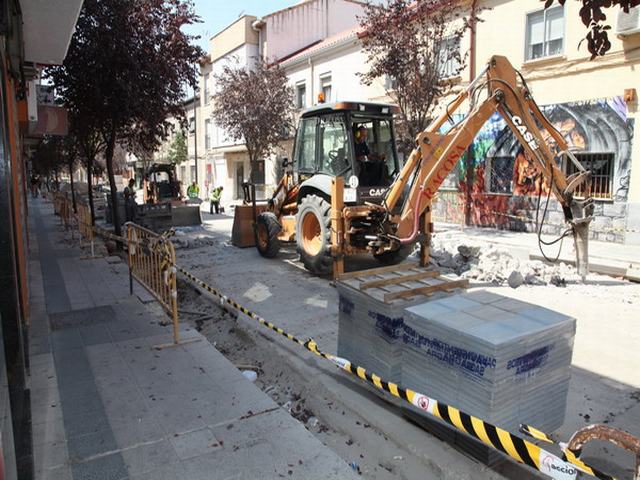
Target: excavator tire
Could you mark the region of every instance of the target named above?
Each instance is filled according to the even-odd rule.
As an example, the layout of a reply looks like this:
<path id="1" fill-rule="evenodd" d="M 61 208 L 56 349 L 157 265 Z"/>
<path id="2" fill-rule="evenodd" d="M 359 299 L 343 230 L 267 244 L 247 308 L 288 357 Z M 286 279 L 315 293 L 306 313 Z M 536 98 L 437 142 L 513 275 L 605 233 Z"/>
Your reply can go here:
<path id="1" fill-rule="evenodd" d="M 396 250 L 383 253 L 378 255 L 374 255 L 374 258 L 383 264 L 388 265 L 394 265 L 399 263 L 406 259 L 410 254 L 414 251 L 415 243 L 410 244 L 401 246 L 400 248 Z"/>
<path id="2" fill-rule="evenodd" d="M 332 269 L 331 244 L 331 220 L 330 216 L 331 206 L 327 201 L 316 195 L 312 194 L 303 198 L 299 206 L 296 218 L 296 236 L 297 248 L 302 262 L 307 270 L 313 273 L 322 275 L 330 273 Z"/>
<path id="3" fill-rule="evenodd" d="M 276 215 L 271 212 L 263 212 L 258 215 L 256 221 L 256 246 L 260 254 L 266 258 L 272 258 L 276 257 L 280 249 L 280 241 L 278 238 L 278 234 L 281 230 L 281 226 Z"/>

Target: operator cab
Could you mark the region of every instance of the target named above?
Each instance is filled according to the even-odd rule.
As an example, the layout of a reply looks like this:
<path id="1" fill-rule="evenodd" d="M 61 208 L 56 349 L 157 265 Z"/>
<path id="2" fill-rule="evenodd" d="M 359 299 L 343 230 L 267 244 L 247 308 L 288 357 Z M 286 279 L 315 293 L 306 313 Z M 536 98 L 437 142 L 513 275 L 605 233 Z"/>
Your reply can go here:
<path id="1" fill-rule="evenodd" d="M 317 176 L 335 177 L 342 176 L 345 180 L 345 203 L 362 203 L 366 201 L 380 203 L 387 188 L 392 182 L 400 167 L 397 156 L 393 126 L 393 114 L 397 112 L 397 107 L 392 105 L 363 102 L 341 102 L 332 104 L 320 104 L 305 111 L 301 116 L 294 146 L 294 166 L 302 182 Z"/>

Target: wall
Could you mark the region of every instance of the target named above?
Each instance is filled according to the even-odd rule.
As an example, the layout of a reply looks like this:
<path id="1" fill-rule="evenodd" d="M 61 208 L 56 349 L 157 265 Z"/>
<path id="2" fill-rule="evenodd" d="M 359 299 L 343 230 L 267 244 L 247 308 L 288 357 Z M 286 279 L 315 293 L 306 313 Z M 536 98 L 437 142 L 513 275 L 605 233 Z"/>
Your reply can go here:
<path id="1" fill-rule="evenodd" d="M 281 59 L 308 46 L 313 43 L 350 28 L 358 23 L 356 16 L 362 13 L 364 7 L 358 3 L 342 0 L 311 0 L 264 17 L 265 24 L 263 40 L 264 44 L 263 49 L 266 58 L 272 59 Z"/>
<path id="2" fill-rule="evenodd" d="M 348 100 L 377 101 L 385 100 L 385 91 L 383 86 L 379 81 L 369 86 L 362 84 L 358 74 L 366 71 L 366 58 L 361 50 L 359 41 L 355 38 L 346 45 L 338 49 L 328 51 L 292 66 L 283 65 L 292 86 L 304 81 L 306 86 L 306 100 L 308 106 L 315 105 L 317 101 L 317 95 L 320 90 L 320 77 L 330 72 L 332 81 L 332 97 L 329 102 Z"/>
<path id="3" fill-rule="evenodd" d="M 592 61 L 584 45 L 578 50 L 578 44 L 587 32 L 579 17 L 580 2 L 566 2 L 564 23 L 565 33 L 562 55 L 525 62 L 526 14 L 543 8 L 538 0 L 485 0 L 480 6 L 491 8 L 480 14 L 484 20 L 477 26 L 477 53 L 476 71 L 480 71 L 491 55 L 504 55 L 522 73 L 538 105 L 548 105 L 545 112 L 561 130 L 570 143 L 591 152 L 614 152 L 615 156 L 614 201 L 596 201 L 596 219 L 592 224 L 592 237 L 600 240 L 640 244 L 640 142 L 634 140 L 640 132 L 636 103 L 626 104 L 622 97 L 626 88 L 638 88 L 637 71 L 640 64 L 640 34 L 619 38 L 610 30 L 611 50 L 606 56 Z M 535 209 L 532 193 L 515 176 L 525 168 L 524 156 L 519 156 L 514 175 L 514 195 L 494 195 L 486 193 L 484 182 L 487 165 L 485 157 L 500 153 L 515 156 L 518 152 L 511 135 L 502 135 L 504 124 L 494 118 L 482 131 L 474 144 L 476 152 L 472 193 L 472 224 L 489 225 L 519 230 L 531 229 L 533 225 L 513 217 L 531 217 Z M 463 204 L 459 194 L 449 192 L 441 196 L 440 204 L 434 207 L 436 216 L 454 221 L 452 211 Z M 544 228 L 549 233 L 558 233 L 562 228 L 563 215 L 556 201 L 550 201 L 551 222 L 560 226 Z M 608 23 L 615 25 L 617 8 L 607 11 Z"/>
<path id="4" fill-rule="evenodd" d="M 251 24 L 256 20 L 256 16 L 244 16 L 212 37 L 209 42 L 209 54 L 213 62 L 226 55 L 242 45 L 249 44 L 258 45 L 258 33 L 252 28 Z"/>
<path id="5" fill-rule="evenodd" d="M 532 231 L 535 226 L 538 193 L 543 193 L 542 209 L 549 191 L 547 182 L 542 182 L 533 164 L 525 156 L 522 148 L 501 117 L 496 113 L 480 131 L 473 144 L 473 166 L 472 187 L 470 192 L 471 206 L 471 223 L 475 225 Z M 595 220 L 591 226 L 591 238 L 606 241 L 624 242 L 625 231 L 635 120 L 628 115 L 626 105 L 620 96 L 612 98 L 559 104 L 542 107 L 543 113 L 563 135 L 570 147 L 578 148 L 591 153 L 601 152 L 615 154 L 612 200 L 596 200 Z M 487 193 L 496 188 L 489 188 L 491 165 L 489 159 L 493 157 L 510 157 L 515 159 L 509 189 L 513 194 Z M 450 192 L 443 194 L 434 208 L 435 215 L 440 221 L 460 222 L 459 213 L 454 211 L 464 204 L 464 193 L 458 194 Z M 549 202 L 548 225 L 544 228 L 543 233 L 558 234 L 566 228 L 561 207 L 555 199 Z M 458 167 L 457 174 L 459 191 L 464 192 L 466 187 L 462 170 Z M 548 142 L 553 151 L 554 144 L 549 137 Z"/>

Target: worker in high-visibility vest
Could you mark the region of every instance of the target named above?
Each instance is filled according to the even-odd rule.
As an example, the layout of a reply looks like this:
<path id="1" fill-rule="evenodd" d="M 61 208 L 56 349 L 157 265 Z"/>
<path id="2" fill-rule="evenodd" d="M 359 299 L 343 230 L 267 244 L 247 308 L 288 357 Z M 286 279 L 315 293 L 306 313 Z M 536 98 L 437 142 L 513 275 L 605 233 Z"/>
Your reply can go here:
<path id="1" fill-rule="evenodd" d="M 199 187 L 195 181 L 188 187 L 187 192 L 187 197 L 190 199 L 198 199 L 199 197 Z"/>
<path id="2" fill-rule="evenodd" d="M 215 206 L 215 212 L 216 214 L 220 213 L 220 204 L 223 188 L 221 185 L 220 187 L 216 187 L 211 190 L 210 197 L 210 214 L 213 214 L 213 210 Z"/>

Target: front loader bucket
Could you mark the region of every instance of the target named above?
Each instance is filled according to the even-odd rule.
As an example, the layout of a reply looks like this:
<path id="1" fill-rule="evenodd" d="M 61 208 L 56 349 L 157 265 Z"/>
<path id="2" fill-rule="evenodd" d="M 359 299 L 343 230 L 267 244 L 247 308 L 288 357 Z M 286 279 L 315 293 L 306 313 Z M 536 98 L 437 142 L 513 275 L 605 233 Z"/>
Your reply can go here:
<path id="1" fill-rule="evenodd" d="M 200 207 L 199 205 L 173 205 L 171 209 L 171 218 L 172 226 L 188 226 L 201 225 L 202 221 Z"/>
<path id="2" fill-rule="evenodd" d="M 592 218 L 588 218 L 572 222 L 574 241 L 576 256 L 576 268 L 578 273 L 583 281 L 585 280 L 589 270 L 588 250 L 589 230 L 589 225 Z"/>

